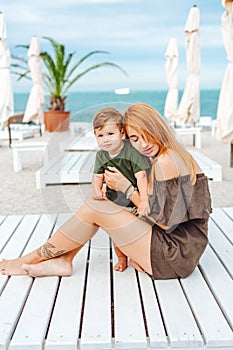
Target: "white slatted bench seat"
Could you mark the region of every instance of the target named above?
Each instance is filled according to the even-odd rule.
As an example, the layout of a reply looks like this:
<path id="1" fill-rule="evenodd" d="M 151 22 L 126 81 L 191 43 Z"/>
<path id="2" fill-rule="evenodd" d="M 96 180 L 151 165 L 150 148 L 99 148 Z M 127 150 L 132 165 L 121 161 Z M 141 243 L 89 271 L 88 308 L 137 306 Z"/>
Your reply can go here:
<path id="1" fill-rule="evenodd" d="M 58 350 L 81 349 L 167 349 L 186 350 L 190 349 L 233 350 L 233 335 L 232 331 L 233 315 L 232 281 L 233 263 L 233 208 L 217 208 L 212 212 L 209 228 L 209 244 L 198 266 L 190 276 L 184 279 L 152 281 L 147 275 L 135 272 L 131 267 L 122 273 L 113 271 L 114 256 L 108 236 L 101 230 L 92 240 L 90 245 L 84 247 L 74 260 L 74 270 L 72 276 L 63 278 L 55 277 L 34 278 L 23 276 L 9 277 L 0 275 L 0 348 L 13 350 L 52 349 Z M 52 234 L 56 225 L 60 226 L 69 216 L 68 214 L 51 215 L 0 216 L 0 251 L 2 257 L 12 258 L 28 252 L 42 244 Z"/>
<path id="2" fill-rule="evenodd" d="M 44 165 L 41 169 L 37 171 L 36 176 L 36 180 L 37 188 L 43 188 L 48 185 L 63 184 L 72 184 L 91 183 L 94 164 L 95 154 L 95 150 L 91 151 L 82 151 L 65 152 L 54 158 L 50 160 L 48 164 Z M 205 156 L 201 152 L 197 151 L 190 150 L 194 157 L 198 162 L 202 169 L 209 179 L 216 181 L 222 181 L 222 166 Z"/>
<path id="3" fill-rule="evenodd" d="M 96 153 L 94 150 L 93 152 L 87 151 L 81 152 L 67 152 L 63 153 L 52 159 L 39 170 L 36 173 L 36 188 L 43 188 L 47 185 L 62 184 L 91 183 L 95 157 Z"/>
<path id="4" fill-rule="evenodd" d="M 189 150 L 190 152 L 196 160 L 206 175 L 210 180 L 217 181 L 222 181 L 222 165 L 219 164 L 203 154 L 203 153 L 200 152 L 195 150 Z"/>

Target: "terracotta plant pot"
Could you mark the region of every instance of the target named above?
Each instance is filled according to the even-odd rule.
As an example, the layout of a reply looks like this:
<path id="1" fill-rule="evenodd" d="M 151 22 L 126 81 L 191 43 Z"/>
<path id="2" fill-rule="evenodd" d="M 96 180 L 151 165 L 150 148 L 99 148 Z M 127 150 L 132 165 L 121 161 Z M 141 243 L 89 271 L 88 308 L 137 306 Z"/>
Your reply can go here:
<path id="1" fill-rule="evenodd" d="M 45 127 L 46 131 L 52 132 L 56 131 L 57 132 L 67 131 L 69 128 L 70 115 L 70 111 L 52 110 L 48 111 L 45 111 L 44 114 L 44 119 Z"/>

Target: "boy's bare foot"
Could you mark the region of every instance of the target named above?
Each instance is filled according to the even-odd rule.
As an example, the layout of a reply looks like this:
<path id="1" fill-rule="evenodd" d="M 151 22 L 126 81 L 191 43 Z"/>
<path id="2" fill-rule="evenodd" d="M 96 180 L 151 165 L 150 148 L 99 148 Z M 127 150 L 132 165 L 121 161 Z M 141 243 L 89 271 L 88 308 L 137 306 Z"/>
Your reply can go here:
<path id="1" fill-rule="evenodd" d="M 9 276 L 13 275 L 17 276 L 18 275 L 27 275 L 27 271 L 26 271 L 22 269 L 22 265 L 23 263 L 22 258 L 18 258 L 16 259 L 9 260 L 7 259 L 2 259 L 0 262 L 0 273 L 3 275 L 9 275 Z"/>
<path id="2" fill-rule="evenodd" d="M 114 270 L 122 272 L 126 269 L 128 264 L 128 260 L 127 257 L 120 257 L 122 258 L 118 258 L 118 261 L 116 265 L 115 263 Z"/>
<path id="3" fill-rule="evenodd" d="M 52 259 L 35 264 L 24 264 L 22 267 L 26 274 L 32 277 L 54 276 L 70 276 L 72 273 L 72 264 L 68 261 L 62 257 L 58 257 Z"/>
<path id="4" fill-rule="evenodd" d="M 129 261 L 129 265 L 134 268 L 138 271 L 141 272 L 145 272 L 145 271 L 139 264 L 134 261 L 135 260 L 130 259 Z"/>

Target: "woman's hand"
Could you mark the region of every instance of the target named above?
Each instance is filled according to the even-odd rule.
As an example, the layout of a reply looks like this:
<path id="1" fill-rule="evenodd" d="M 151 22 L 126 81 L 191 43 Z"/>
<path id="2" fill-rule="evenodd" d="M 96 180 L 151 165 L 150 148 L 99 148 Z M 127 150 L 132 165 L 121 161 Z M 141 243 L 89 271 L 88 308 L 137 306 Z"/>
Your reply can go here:
<path id="1" fill-rule="evenodd" d="M 117 168 L 113 167 L 108 167 L 109 170 L 106 169 L 104 175 L 105 181 L 108 187 L 116 191 L 122 191 L 124 194 L 130 184 L 130 182 Z"/>

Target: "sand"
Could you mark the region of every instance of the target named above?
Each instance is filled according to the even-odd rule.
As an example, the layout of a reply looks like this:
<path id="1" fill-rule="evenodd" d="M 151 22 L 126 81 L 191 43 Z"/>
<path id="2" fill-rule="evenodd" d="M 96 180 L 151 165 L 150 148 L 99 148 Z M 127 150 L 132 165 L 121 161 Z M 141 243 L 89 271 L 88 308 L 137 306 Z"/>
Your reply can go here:
<path id="1" fill-rule="evenodd" d="M 0 193 L 0 215 L 17 215 L 32 214 L 55 213 L 62 213 L 73 212 L 79 208 L 85 197 L 89 193 L 91 189 L 90 185 L 64 185 L 48 186 L 42 190 L 36 189 L 36 171 L 41 168 L 42 155 L 41 151 L 31 152 L 23 152 L 21 156 L 23 168 L 20 172 L 16 173 L 13 171 L 12 152 L 8 145 L 8 141 L 3 141 L 0 146 L 0 166 L 1 164 L 0 179 L 1 186 Z M 233 207 L 233 168 L 230 168 L 230 145 L 220 142 L 208 131 L 202 131 L 202 148 L 199 150 L 208 157 L 222 165 L 223 173 L 223 181 L 219 182 L 209 181 L 213 207 Z M 59 142 L 70 136 L 66 133 L 61 133 L 53 134 L 45 132 L 42 137 L 29 138 L 33 142 L 45 140 L 50 142 L 50 148 L 49 153 L 51 158 L 59 151 Z M 191 136 L 183 136 L 182 140 L 188 148 L 192 148 Z"/>

